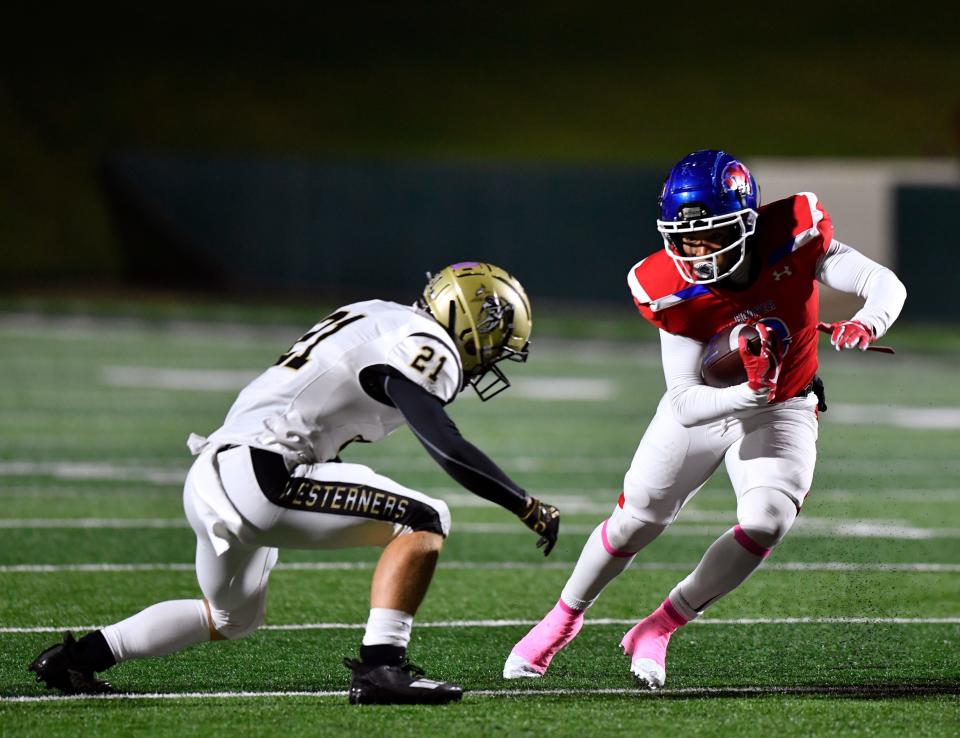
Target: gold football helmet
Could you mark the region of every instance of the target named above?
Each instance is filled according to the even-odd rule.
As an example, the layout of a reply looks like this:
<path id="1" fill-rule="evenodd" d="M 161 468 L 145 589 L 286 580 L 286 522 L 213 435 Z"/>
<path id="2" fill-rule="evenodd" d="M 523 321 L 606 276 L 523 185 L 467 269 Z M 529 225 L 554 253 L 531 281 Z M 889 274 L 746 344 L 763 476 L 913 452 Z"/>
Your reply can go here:
<path id="1" fill-rule="evenodd" d="M 509 387 L 509 381 L 497 364 L 503 360 L 523 362 L 527 361 L 532 321 L 529 300 L 522 285 L 506 271 L 491 264 L 475 262 L 462 262 L 451 265 L 428 277 L 428 282 L 417 304 L 432 315 L 446 330 L 453 340 L 462 360 L 464 372 L 464 387 L 468 384 L 474 388 L 481 400 L 487 400 Z M 485 381 L 489 373 L 494 378 Z"/>

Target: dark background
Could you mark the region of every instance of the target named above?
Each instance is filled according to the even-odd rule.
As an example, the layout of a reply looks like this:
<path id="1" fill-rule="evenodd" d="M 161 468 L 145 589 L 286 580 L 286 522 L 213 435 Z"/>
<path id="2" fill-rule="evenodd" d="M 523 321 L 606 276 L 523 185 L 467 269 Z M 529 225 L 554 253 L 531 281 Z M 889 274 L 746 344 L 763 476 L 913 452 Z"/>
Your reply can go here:
<path id="1" fill-rule="evenodd" d="M 499 261 L 521 275 L 533 295 L 622 300 L 623 269 L 660 245 L 652 220 L 659 183 L 671 162 L 693 148 L 722 147 L 742 157 L 955 158 L 960 150 L 960 58 L 956 11 L 925 3 L 719 4 L 695 0 L 682 4 L 598 3 L 282 3 L 278 4 L 180 3 L 121 9 L 42 4 L 9 12 L 0 51 L 0 245 L 3 285 L 9 293 L 126 288 L 183 289 L 234 295 L 406 295 L 422 282 L 423 272 L 466 257 Z M 957 239 L 948 222 L 960 197 L 947 187 L 931 206 L 925 197 L 902 193 L 892 227 L 912 241 L 905 269 L 922 281 L 928 261 L 954 257 Z"/>

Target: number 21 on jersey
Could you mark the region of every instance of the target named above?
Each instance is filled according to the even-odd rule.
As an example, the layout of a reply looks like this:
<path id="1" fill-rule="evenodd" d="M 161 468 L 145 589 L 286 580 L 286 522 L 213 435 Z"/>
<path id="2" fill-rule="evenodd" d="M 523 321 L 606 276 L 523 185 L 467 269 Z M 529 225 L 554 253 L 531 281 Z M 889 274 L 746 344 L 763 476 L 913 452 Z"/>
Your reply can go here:
<path id="1" fill-rule="evenodd" d="M 435 350 L 429 346 L 422 346 L 419 353 L 409 365 L 422 373 L 426 372 L 435 355 Z M 430 381 L 436 381 L 447 359 L 447 355 L 441 355 L 436 364 L 435 368 L 427 376 Z"/>
<path id="2" fill-rule="evenodd" d="M 336 333 L 348 325 L 365 317 L 363 314 L 351 315 L 346 311 L 337 311 L 327 317 L 319 323 L 310 331 L 303 335 L 289 350 L 278 358 L 273 366 L 283 366 L 296 370 L 304 366 L 309 359 L 311 353 L 320 342 Z"/>

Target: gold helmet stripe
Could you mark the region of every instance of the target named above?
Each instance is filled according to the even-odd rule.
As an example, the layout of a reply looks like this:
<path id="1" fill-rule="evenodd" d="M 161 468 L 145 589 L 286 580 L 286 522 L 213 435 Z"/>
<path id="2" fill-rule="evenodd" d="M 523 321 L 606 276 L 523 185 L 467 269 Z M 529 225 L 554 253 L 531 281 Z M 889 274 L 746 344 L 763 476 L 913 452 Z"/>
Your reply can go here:
<path id="1" fill-rule="evenodd" d="M 526 317 L 531 318 L 531 310 L 528 299 L 525 293 L 517 289 L 516 285 L 510 281 L 494 274 L 493 278 L 502 283 L 510 287 L 510 288 L 517 296 L 523 304 L 528 316 Z"/>
<path id="2" fill-rule="evenodd" d="M 456 296 L 460 306 L 460 314 L 464 316 L 468 322 L 473 336 L 478 358 L 480 355 L 480 338 L 474 317 L 469 308 L 469 302 L 464 294 L 460 281 L 451 267 L 446 267 L 450 271 L 451 281 L 454 287 Z M 450 330 L 456 332 L 456 325 L 451 325 Z M 489 271 L 490 267 L 487 263 L 482 265 Z"/>

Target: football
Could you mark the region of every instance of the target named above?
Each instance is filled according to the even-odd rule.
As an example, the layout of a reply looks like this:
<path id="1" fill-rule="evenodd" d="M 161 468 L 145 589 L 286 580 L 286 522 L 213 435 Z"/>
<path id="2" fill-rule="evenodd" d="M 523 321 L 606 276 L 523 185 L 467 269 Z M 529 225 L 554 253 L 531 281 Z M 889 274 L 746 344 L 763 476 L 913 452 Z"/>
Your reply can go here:
<path id="1" fill-rule="evenodd" d="M 733 386 L 747 381 L 746 371 L 743 365 L 738 346 L 739 335 L 743 335 L 747 338 L 748 348 L 753 354 L 758 355 L 760 351 L 760 336 L 755 326 L 748 324 L 732 324 L 714 335 L 707 343 L 701 361 L 701 374 L 705 384 L 717 388 Z"/>

